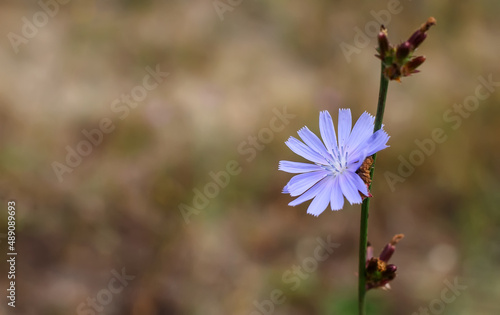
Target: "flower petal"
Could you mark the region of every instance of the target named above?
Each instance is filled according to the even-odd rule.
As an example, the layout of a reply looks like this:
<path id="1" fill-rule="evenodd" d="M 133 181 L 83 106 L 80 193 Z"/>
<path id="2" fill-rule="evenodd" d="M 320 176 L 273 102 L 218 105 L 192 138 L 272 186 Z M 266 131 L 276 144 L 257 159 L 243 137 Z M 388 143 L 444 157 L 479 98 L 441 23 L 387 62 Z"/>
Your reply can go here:
<path id="1" fill-rule="evenodd" d="M 350 154 L 354 154 L 357 149 L 362 145 L 365 144 L 366 140 L 373 134 L 374 123 L 375 117 L 366 112 L 364 112 L 357 121 L 353 128 L 346 145 L 349 149 Z"/>
<path id="2" fill-rule="evenodd" d="M 356 181 L 354 177 L 355 176 L 359 177 L 359 176 L 352 172 L 348 171 L 344 171 L 341 175 L 339 175 L 340 186 L 343 193 L 347 200 L 352 204 L 358 204 L 362 202 L 362 199 L 359 193 L 358 189 L 356 185 Z"/>
<path id="3" fill-rule="evenodd" d="M 327 160 L 331 159 L 331 155 L 327 152 L 327 150 L 324 145 L 318 137 L 306 127 L 304 127 L 298 131 L 298 133 L 301 138 L 305 143 L 307 145 L 322 156 Z"/>
<path id="4" fill-rule="evenodd" d="M 323 184 L 321 190 L 319 190 L 316 196 L 313 200 L 309 206 L 307 210 L 307 213 L 312 215 L 317 216 L 320 214 L 327 208 L 330 201 L 331 193 L 333 185 L 333 180 L 329 179 Z"/>
<path id="5" fill-rule="evenodd" d="M 290 193 L 288 189 L 288 185 L 289 184 L 285 185 L 282 191 L 283 194 L 289 194 Z"/>
<path id="6" fill-rule="evenodd" d="M 338 126 L 338 146 L 341 151 L 343 146 L 344 148 L 346 143 L 349 138 L 350 132 L 351 134 L 352 121 L 350 109 L 340 109 L 339 111 Z"/>
<path id="7" fill-rule="evenodd" d="M 320 112 L 320 118 L 319 122 L 320 132 L 324 143 L 329 153 L 333 155 L 333 156 L 337 156 L 338 149 L 337 146 L 337 139 L 334 127 L 332 118 L 327 110 Z"/>
<path id="8" fill-rule="evenodd" d="M 358 151 L 354 153 L 356 154 L 351 154 L 349 155 L 349 159 L 347 167 L 347 169 L 353 172 L 356 172 L 362 164 L 367 157 L 368 155 L 366 154 L 367 152 L 365 148 L 361 148 L 363 149 L 363 151 L 357 150 Z"/>
<path id="9" fill-rule="evenodd" d="M 293 152 L 300 156 L 301 156 L 306 159 L 315 163 L 323 164 L 327 165 L 329 163 L 321 155 L 310 148 L 308 147 L 300 141 L 293 137 L 290 137 L 285 143 Z"/>
<path id="10" fill-rule="evenodd" d="M 352 173 L 353 175 L 352 177 L 354 181 L 354 183 L 359 192 L 360 192 L 365 196 L 369 196 L 369 193 L 368 188 L 366 184 L 357 173 Z"/>
<path id="11" fill-rule="evenodd" d="M 319 171 L 306 173 L 297 175 L 291 178 L 287 185 L 287 189 L 290 193 L 291 196 L 297 196 L 303 193 L 310 188 L 319 181 L 330 174 L 328 171 L 322 170 L 324 171 Z"/>
<path id="12" fill-rule="evenodd" d="M 297 162 L 287 161 L 284 160 L 279 162 L 279 170 L 284 171 L 290 173 L 303 173 L 323 170 L 323 168 L 322 167 L 315 164 Z"/>
<path id="13" fill-rule="evenodd" d="M 347 169 L 348 170 L 352 172 L 356 172 L 360 167 L 363 163 L 366 158 L 366 157 L 363 159 L 358 159 L 354 160 L 354 162 L 348 164 Z"/>
<path id="14" fill-rule="evenodd" d="M 303 194 L 299 197 L 289 203 L 288 205 L 293 206 L 295 206 L 302 203 L 315 197 L 322 188 L 326 181 L 330 180 L 330 177 L 326 177 L 317 183 Z"/>
<path id="15" fill-rule="evenodd" d="M 388 135 L 384 130 L 380 129 L 381 130 L 376 131 L 366 142 L 363 149 L 366 150 L 366 156 L 368 156 L 388 147 L 386 144 L 390 137 Z"/>
<path id="16" fill-rule="evenodd" d="M 333 179 L 332 188 L 330 199 L 331 209 L 334 210 L 338 210 L 342 209 L 344 202 L 344 196 L 341 189 L 339 181 L 339 176 L 337 176 Z"/>

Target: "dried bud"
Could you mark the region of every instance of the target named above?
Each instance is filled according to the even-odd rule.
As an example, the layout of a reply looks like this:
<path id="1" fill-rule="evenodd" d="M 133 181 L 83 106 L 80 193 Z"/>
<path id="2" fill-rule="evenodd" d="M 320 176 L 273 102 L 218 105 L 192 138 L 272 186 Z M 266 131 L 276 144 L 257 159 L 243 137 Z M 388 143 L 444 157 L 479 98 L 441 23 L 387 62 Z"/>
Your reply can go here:
<path id="1" fill-rule="evenodd" d="M 399 243 L 400 240 L 404 238 L 404 234 L 398 234 L 394 236 L 393 237 L 390 243 L 390 244 L 394 245 L 394 246 Z"/>
<path id="2" fill-rule="evenodd" d="M 420 31 L 424 33 L 429 30 L 429 28 L 437 23 L 436 19 L 433 17 L 429 17 L 426 23 L 422 24 L 420 28 Z"/>
<path id="3" fill-rule="evenodd" d="M 372 156 L 368 156 L 363 162 L 359 168 L 356 172 L 360 177 L 363 181 L 367 187 L 368 191 L 368 196 L 366 196 L 361 193 L 360 194 L 363 199 L 368 197 L 372 197 L 372 196 L 369 190 L 370 189 L 371 179 L 371 170 L 373 163 L 374 162 Z"/>

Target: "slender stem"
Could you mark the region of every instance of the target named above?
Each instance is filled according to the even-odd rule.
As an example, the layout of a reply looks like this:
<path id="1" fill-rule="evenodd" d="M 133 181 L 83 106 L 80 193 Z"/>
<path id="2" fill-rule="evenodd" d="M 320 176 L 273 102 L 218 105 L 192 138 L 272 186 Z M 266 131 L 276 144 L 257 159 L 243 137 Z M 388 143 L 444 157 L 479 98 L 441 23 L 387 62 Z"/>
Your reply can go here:
<path id="1" fill-rule="evenodd" d="M 381 129 L 385 108 L 386 99 L 389 82 L 389 80 L 384 76 L 383 71 L 384 67 L 382 63 L 381 70 L 380 85 L 379 92 L 379 96 L 377 110 L 374 127 L 374 132 L 380 129 Z"/>
<path id="2" fill-rule="evenodd" d="M 359 263 L 358 304 L 359 315 L 365 315 L 365 306 L 366 284 L 365 274 L 366 264 L 366 254 L 368 238 L 368 222 L 370 198 L 365 198 L 362 204 L 361 212 L 360 227 Z M 384 67 L 382 63 L 380 82 L 379 96 L 377 110 L 374 127 L 374 132 L 381 129 L 384 112 L 389 80 L 383 75 Z M 373 176 L 376 158 L 376 154 L 374 154 L 372 167 L 370 175 L 373 180 Z M 371 189 L 371 183 L 369 188 Z"/>

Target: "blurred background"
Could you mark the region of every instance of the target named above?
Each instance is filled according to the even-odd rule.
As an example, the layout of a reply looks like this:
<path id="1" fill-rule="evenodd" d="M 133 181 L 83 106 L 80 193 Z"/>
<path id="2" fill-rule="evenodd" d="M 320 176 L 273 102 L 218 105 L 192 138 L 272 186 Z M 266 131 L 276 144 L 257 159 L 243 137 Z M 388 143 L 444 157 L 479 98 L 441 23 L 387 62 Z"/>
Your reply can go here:
<path id="1" fill-rule="evenodd" d="M 376 42 L 372 26 L 384 21 L 393 44 L 404 40 L 431 15 L 438 20 L 417 53 L 427 57 L 418 74 L 390 84 L 384 122 L 391 146 L 378 155 L 370 213 L 369 238 L 377 254 L 396 233 L 405 233 L 391 261 L 398 266 L 398 277 L 391 283 L 392 291 L 374 290 L 368 292 L 368 314 L 419 314 L 427 309 L 430 314 L 499 314 L 500 285 L 500 165 L 499 83 L 500 79 L 500 3 L 496 1 L 309 1 L 115 0 L 99 1 L 43 0 L 39 1 L 2 1 L 0 12 L 1 41 L 0 46 L 0 194 L 2 201 L 0 248 L 7 253 L 7 201 L 16 201 L 16 309 L 8 307 L 5 296 L 1 304 L 2 314 L 356 314 L 357 288 L 357 260 L 360 206 L 346 204 L 338 213 L 327 210 L 317 218 L 306 214 L 308 203 L 293 207 L 287 205 L 293 198 L 280 192 L 292 175 L 277 170 L 279 160 L 305 161 L 285 147 L 284 141 L 305 125 L 318 134 L 319 110 L 329 110 L 335 121 L 340 107 L 350 107 L 355 120 L 365 110 L 375 115 L 379 81 L 379 61 L 374 57 Z M 313 260 L 319 239 L 337 244 L 324 261 Z M 440 127 L 447 141 L 429 144 L 427 155 L 415 143 L 430 138 Z M 0 264 L 0 285 L 6 291 L 8 266 L 6 253 Z"/>

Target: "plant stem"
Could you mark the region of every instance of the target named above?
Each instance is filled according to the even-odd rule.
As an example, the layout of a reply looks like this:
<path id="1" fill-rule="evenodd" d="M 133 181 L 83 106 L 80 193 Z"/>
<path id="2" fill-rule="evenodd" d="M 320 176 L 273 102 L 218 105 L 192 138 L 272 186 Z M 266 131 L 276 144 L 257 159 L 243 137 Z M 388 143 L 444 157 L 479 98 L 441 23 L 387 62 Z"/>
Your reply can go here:
<path id="1" fill-rule="evenodd" d="M 359 315 L 365 315 L 365 306 L 366 284 L 365 274 L 366 264 L 366 254 L 368 238 L 368 222 L 370 198 L 365 198 L 362 204 L 361 212 L 360 227 L 359 263 L 358 304 Z M 378 103 L 376 116 L 374 126 L 374 132 L 381 129 L 384 112 L 389 80 L 384 76 L 383 71 L 384 67 L 382 63 L 381 69 L 380 84 Z M 373 179 L 373 176 L 376 158 L 376 154 L 374 154 L 372 168 L 369 176 Z M 371 189 L 371 183 L 369 189 Z"/>

